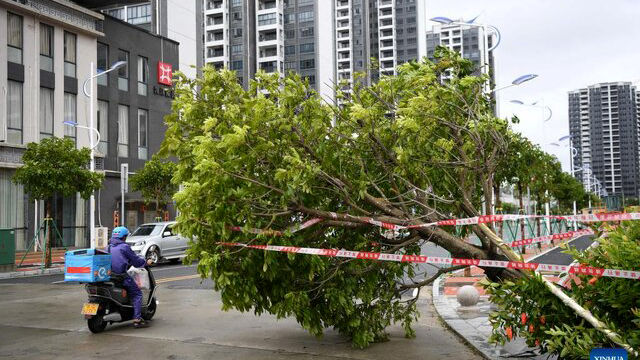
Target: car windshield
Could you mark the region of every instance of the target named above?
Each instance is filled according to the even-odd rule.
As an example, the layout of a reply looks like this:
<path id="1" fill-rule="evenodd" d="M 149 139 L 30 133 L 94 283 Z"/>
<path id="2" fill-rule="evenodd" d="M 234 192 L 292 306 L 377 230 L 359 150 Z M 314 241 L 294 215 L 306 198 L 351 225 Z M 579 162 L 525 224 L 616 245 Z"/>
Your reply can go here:
<path id="1" fill-rule="evenodd" d="M 155 225 L 143 225 L 139 227 L 132 233 L 131 237 L 132 236 L 143 236 L 156 235 L 160 232 L 161 226 Z"/>

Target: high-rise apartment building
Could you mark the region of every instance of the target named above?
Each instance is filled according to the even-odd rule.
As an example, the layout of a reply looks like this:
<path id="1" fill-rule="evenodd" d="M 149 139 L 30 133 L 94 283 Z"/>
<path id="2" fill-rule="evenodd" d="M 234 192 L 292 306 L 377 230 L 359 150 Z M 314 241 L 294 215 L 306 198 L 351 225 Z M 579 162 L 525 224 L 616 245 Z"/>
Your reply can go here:
<path id="1" fill-rule="evenodd" d="M 367 82 L 376 80 L 380 74 L 393 74 L 397 65 L 410 60 L 416 60 L 426 53 L 426 40 L 423 35 L 426 18 L 424 0 L 214 0 L 204 0 L 204 62 L 219 68 L 226 67 L 237 72 L 239 81 L 246 85 L 258 70 L 283 74 L 293 70 L 308 80 L 321 95 L 329 99 L 334 97 L 334 86 L 341 81 L 352 83 L 355 72 L 365 72 Z M 371 66 L 371 58 L 377 59 L 377 63 Z"/>
<path id="2" fill-rule="evenodd" d="M 471 61 L 477 66 L 476 75 L 485 74 L 489 75 L 491 88 L 495 83 L 495 73 L 493 52 L 488 51 L 494 42 L 494 34 L 490 33 L 485 37 L 483 28 L 474 26 L 455 24 L 439 24 L 434 26 L 426 35 L 427 57 L 434 60 L 434 52 L 437 46 L 442 46 L 459 53 L 462 57 Z"/>
<path id="3" fill-rule="evenodd" d="M 602 83 L 569 92 L 569 122 L 572 145 L 577 151 L 577 156 L 572 160 L 577 171 L 575 176 L 586 186 L 593 188 L 594 184 L 600 183 L 609 196 L 636 198 L 640 197 L 640 161 L 639 128 L 640 124 L 637 113 L 638 95 L 634 86 L 629 82 L 617 82 L 613 83 Z"/>

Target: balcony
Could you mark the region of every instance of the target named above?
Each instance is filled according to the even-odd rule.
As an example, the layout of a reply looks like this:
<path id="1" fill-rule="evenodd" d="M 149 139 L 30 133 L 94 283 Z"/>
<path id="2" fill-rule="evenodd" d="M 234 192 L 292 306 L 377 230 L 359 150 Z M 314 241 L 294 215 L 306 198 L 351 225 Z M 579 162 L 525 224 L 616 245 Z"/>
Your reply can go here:
<path id="1" fill-rule="evenodd" d="M 393 7 L 393 1 L 391 0 L 379 0 L 378 3 L 378 8 L 380 9 L 388 7 Z"/>
<path id="2" fill-rule="evenodd" d="M 381 49 L 389 48 L 393 48 L 394 44 L 394 43 L 393 39 L 388 39 L 380 41 L 380 45 L 379 45 Z"/>
<path id="3" fill-rule="evenodd" d="M 336 4 L 336 8 L 339 9 L 346 7 L 349 7 L 350 3 L 349 0 L 338 0 Z"/>
<path id="4" fill-rule="evenodd" d="M 341 9 L 343 10 L 338 10 L 336 13 L 336 18 L 339 19 L 346 18 L 350 18 L 350 16 L 349 9 Z"/>
<path id="5" fill-rule="evenodd" d="M 347 39 L 343 40 L 339 40 L 337 46 L 338 51 L 343 50 L 347 50 L 351 49 L 350 43 L 351 42 Z"/>
<path id="6" fill-rule="evenodd" d="M 219 29 L 224 27 L 224 18 L 223 14 L 217 14 L 215 15 L 207 15 L 206 20 L 206 26 L 208 30 L 210 28 L 215 29 Z"/>
<path id="7" fill-rule="evenodd" d="M 393 29 L 384 29 L 379 32 L 379 36 L 380 40 L 384 39 L 385 38 L 392 38 L 393 36 Z"/>
<path id="8" fill-rule="evenodd" d="M 275 9 L 277 6 L 277 0 L 260 0 L 258 6 L 258 10 L 264 10 Z"/>
<path id="9" fill-rule="evenodd" d="M 278 55 L 277 47 L 275 46 L 271 47 L 266 47 L 260 48 L 259 55 L 260 58 L 263 59 L 261 58 L 277 57 Z"/>
<path id="10" fill-rule="evenodd" d="M 218 46 L 214 47 L 208 47 L 207 50 L 207 58 L 210 59 L 224 57 L 224 47 L 222 46 Z"/>
<path id="11" fill-rule="evenodd" d="M 384 8 L 386 9 L 381 9 L 379 13 L 379 18 L 390 17 L 394 16 L 393 15 L 393 11 L 392 8 Z"/>
<path id="12" fill-rule="evenodd" d="M 275 30 L 270 30 L 266 31 L 260 31 L 258 37 L 258 41 L 261 42 L 265 42 L 276 41 L 277 39 L 277 31 Z"/>
<path id="13" fill-rule="evenodd" d="M 392 50 L 383 50 L 385 51 L 380 51 L 380 60 L 387 59 L 393 59 L 394 57 L 394 51 Z"/>
<path id="14" fill-rule="evenodd" d="M 207 31 L 206 45 L 210 46 L 223 45 L 224 45 L 225 38 L 224 40 L 224 34 L 223 30 L 218 30 L 214 31 Z"/>
<path id="15" fill-rule="evenodd" d="M 350 25 L 350 21 L 348 19 L 346 20 L 341 20 L 337 21 L 337 22 L 336 26 L 337 30 L 348 29 Z"/>
<path id="16" fill-rule="evenodd" d="M 260 62 L 259 65 L 259 69 L 269 73 L 278 72 L 277 61 L 269 61 L 267 62 Z"/>
<path id="17" fill-rule="evenodd" d="M 338 31 L 337 36 L 338 39 L 348 39 L 349 37 L 349 30 L 340 30 L 342 31 Z"/>
<path id="18" fill-rule="evenodd" d="M 393 19 L 389 18 L 385 18 L 387 19 L 380 19 L 379 22 L 379 27 L 381 28 L 392 27 L 393 25 Z"/>
<path id="19" fill-rule="evenodd" d="M 214 12 L 218 12 L 215 10 L 220 10 L 220 11 L 224 9 L 224 4 L 222 0 L 207 0 L 206 5 L 206 9 L 207 13 Z"/>

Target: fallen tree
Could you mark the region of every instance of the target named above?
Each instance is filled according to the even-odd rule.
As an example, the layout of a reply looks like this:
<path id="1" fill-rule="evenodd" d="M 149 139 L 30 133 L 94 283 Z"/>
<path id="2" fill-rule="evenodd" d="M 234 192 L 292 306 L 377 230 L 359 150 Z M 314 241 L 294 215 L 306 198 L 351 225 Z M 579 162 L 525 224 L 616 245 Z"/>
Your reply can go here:
<path id="1" fill-rule="evenodd" d="M 311 333 L 320 336 L 325 328 L 332 327 L 349 336 L 355 346 L 362 347 L 386 337 L 385 328 L 396 321 L 402 323 L 408 337 L 413 335 L 411 325 L 418 315 L 413 301 L 403 301 L 402 293 L 430 282 L 409 263 L 379 262 L 231 249 L 219 246 L 222 241 L 419 254 L 422 245 L 430 241 L 448 250 L 454 257 L 486 259 L 518 258 L 485 224 L 470 226 L 457 235 L 452 227 L 427 227 L 401 231 L 384 231 L 370 223 L 369 219 L 403 226 L 462 216 L 477 216 L 490 210 L 495 170 L 508 150 L 509 123 L 494 116 L 490 101 L 482 91 L 486 78 L 472 76 L 473 64 L 452 53 L 440 52 L 437 62 L 408 63 L 399 67 L 397 76 L 385 77 L 370 87 L 356 81 L 351 92 L 338 92 L 338 104 L 326 103 L 300 76 L 259 73 L 246 91 L 237 83 L 234 72 L 204 68 L 203 78 L 192 80 L 182 77 L 177 81 L 173 113 L 166 118 L 168 126 L 162 152 L 179 160 L 174 180 L 184 185 L 175 197 L 180 214 L 178 218 L 180 233 L 198 238 L 189 251 L 189 260 L 199 260 L 199 273 L 215 280 L 215 289 L 221 292 L 224 307 L 294 318 Z M 318 225 L 296 232 L 284 231 L 284 236 L 253 235 L 252 228 L 283 230 L 310 218 L 323 219 Z M 512 269 L 484 269 L 492 279 L 516 279 L 524 274 Z M 471 232 L 477 236 L 477 245 L 466 240 Z M 243 227 L 244 232 L 231 231 L 230 225 Z"/>

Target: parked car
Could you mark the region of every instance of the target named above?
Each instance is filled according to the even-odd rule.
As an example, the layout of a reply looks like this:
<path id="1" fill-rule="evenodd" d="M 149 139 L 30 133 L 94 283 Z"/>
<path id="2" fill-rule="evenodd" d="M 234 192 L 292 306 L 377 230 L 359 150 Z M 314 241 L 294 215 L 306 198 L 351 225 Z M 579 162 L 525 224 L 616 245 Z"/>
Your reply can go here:
<path id="1" fill-rule="evenodd" d="M 177 262 L 185 256 L 185 252 L 188 246 L 188 239 L 173 232 L 172 229 L 176 222 L 159 222 L 157 223 L 149 223 L 140 225 L 127 239 L 127 243 L 131 246 L 133 251 L 147 259 L 151 259 L 154 264 L 164 259 Z"/>

